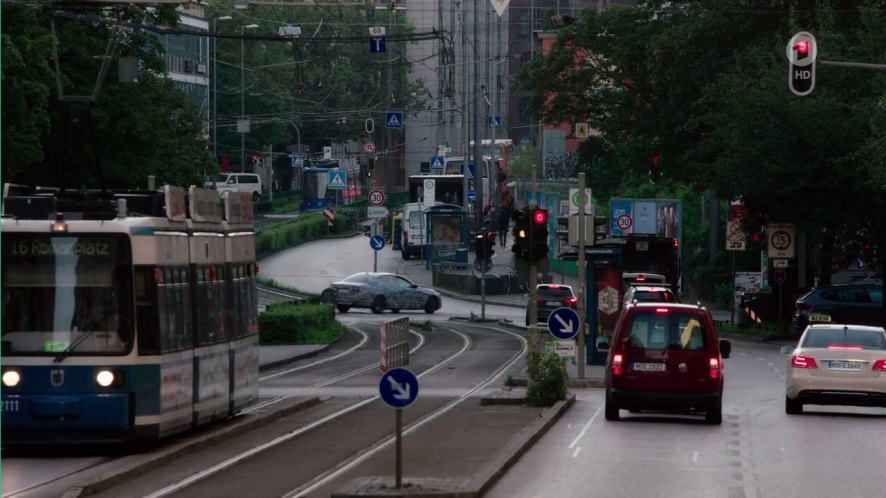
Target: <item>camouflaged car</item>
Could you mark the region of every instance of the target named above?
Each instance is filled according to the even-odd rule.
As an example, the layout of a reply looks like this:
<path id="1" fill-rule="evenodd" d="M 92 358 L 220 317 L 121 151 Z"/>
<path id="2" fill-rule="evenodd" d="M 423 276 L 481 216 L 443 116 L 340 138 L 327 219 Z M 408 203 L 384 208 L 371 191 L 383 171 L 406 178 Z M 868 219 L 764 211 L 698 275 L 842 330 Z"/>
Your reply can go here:
<path id="1" fill-rule="evenodd" d="M 358 308 L 368 308 L 374 313 L 380 313 L 388 309 L 395 313 L 401 310 L 422 310 L 426 313 L 433 313 L 442 306 L 442 299 L 440 294 L 432 289 L 419 286 L 403 276 L 390 273 L 361 272 L 351 275 L 340 281 L 333 283 L 329 289 L 323 293 L 324 300 L 334 303 L 339 312 L 344 313 L 353 307 Z"/>

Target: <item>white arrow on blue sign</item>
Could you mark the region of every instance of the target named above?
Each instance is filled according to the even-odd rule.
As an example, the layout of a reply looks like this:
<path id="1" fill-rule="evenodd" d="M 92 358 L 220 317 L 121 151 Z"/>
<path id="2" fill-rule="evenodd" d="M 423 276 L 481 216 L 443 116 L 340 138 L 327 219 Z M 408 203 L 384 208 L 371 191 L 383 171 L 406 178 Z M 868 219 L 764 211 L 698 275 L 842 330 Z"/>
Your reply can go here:
<path id="1" fill-rule="evenodd" d="M 379 385 L 379 392 L 382 399 L 385 403 L 394 408 L 405 408 L 414 402 L 418 395 L 419 387 L 417 377 L 409 370 L 405 368 L 393 368 L 382 375 Z"/>
<path id="2" fill-rule="evenodd" d="M 385 238 L 381 235 L 375 235 L 370 238 L 370 245 L 373 250 L 378 251 L 384 248 L 385 244 Z"/>
<path id="3" fill-rule="evenodd" d="M 548 327 L 552 335 L 556 338 L 562 340 L 566 340 L 573 339 L 577 334 L 581 326 L 578 314 L 575 310 L 565 307 L 561 307 L 554 310 L 548 318 Z"/>

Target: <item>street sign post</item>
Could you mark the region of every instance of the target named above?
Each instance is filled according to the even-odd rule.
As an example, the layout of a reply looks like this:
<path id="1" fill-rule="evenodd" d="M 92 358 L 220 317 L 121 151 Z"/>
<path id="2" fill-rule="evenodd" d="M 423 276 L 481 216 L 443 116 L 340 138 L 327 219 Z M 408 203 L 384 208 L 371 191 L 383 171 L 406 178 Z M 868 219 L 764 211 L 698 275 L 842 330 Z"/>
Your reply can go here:
<path id="1" fill-rule="evenodd" d="M 381 235 L 375 235 L 370 238 L 370 244 L 371 248 L 375 251 L 379 251 L 385 247 L 385 238 Z"/>
<path id="2" fill-rule="evenodd" d="M 382 206 L 371 206 L 367 208 L 367 217 L 371 219 L 377 220 L 385 217 L 389 215 L 389 211 L 386 207 Z"/>
<path id="3" fill-rule="evenodd" d="M 565 307 L 561 307 L 552 311 L 548 319 L 548 327 L 552 335 L 559 340 L 569 340 L 573 339 L 581 328 L 581 324 L 578 313 L 573 309 Z"/>
<path id="4" fill-rule="evenodd" d="M 395 450 L 396 482 L 399 489 L 402 475 L 402 409 L 410 405 L 416 400 L 419 390 L 419 386 L 417 378 L 409 369 L 398 367 L 389 370 L 382 375 L 379 385 L 380 396 L 385 403 L 396 409 L 395 431 L 396 435 Z"/>
<path id="5" fill-rule="evenodd" d="M 379 189 L 374 189 L 370 191 L 368 197 L 368 201 L 369 205 L 374 207 L 381 206 L 385 205 L 386 197 L 385 192 Z"/>

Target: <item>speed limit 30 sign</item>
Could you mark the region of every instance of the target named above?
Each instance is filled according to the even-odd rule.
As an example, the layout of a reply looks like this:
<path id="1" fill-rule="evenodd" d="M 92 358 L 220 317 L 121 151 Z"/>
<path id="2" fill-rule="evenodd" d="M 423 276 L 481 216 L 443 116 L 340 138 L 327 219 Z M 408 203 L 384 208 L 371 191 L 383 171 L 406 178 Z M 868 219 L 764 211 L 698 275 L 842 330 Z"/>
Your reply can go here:
<path id="1" fill-rule="evenodd" d="M 384 191 L 376 189 L 370 191 L 368 197 L 368 201 L 369 205 L 374 206 L 380 206 L 384 205 L 386 198 Z"/>
<path id="2" fill-rule="evenodd" d="M 791 224 L 768 224 L 768 256 L 770 259 L 775 258 L 795 258 L 795 245 L 794 226 Z"/>

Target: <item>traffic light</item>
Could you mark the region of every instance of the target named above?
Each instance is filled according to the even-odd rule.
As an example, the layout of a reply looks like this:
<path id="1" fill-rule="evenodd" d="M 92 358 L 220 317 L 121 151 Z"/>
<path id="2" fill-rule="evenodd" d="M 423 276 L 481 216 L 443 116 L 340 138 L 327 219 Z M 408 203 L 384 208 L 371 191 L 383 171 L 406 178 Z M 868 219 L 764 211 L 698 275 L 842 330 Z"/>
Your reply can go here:
<path id="1" fill-rule="evenodd" d="M 529 216 L 529 245 L 526 254 L 526 259 L 531 262 L 536 262 L 547 257 L 548 253 L 548 210 L 540 208 L 530 209 Z"/>
<path id="2" fill-rule="evenodd" d="M 477 259 L 485 260 L 491 258 L 494 253 L 493 244 L 496 235 L 492 232 L 485 233 L 481 232 L 475 236 L 475 252 Z"/>
<path id="3" fill-rule="evenodd" d="M 648 171 L 649 177 L 649 182 L 655 184 L 660 180 L 663 175 L 661 168 L 661 156 L 658 154 L 653 154 L 650 158 Z"/>
<path id="4" fill-rule="evenodd" d="M 525 259 L 529 246 L 529 215 L 527 209 L 517 209 L 513 211 L 514 226 L 513 228 L 514 242 L 512 250 L 517 258 Z"/>
<path id="5" fill-rule="evenodd" d="M 372 177 L 375 165 L 375 159 L 371 156 L 368 160 L 367 173 L 367 177 Z"/>
<path id="6" fill-rule="evenodd" d="M 789 61 L 789 88 L 795 95 L 802 96 L 808 95 L 813 91 L 815 84 L 815 63 L 817 55 L 817 44 L 814 36 L 810 33 L 802 31 L 795 34 L 790 40 L 787 46 L 787 54 Z"/>

